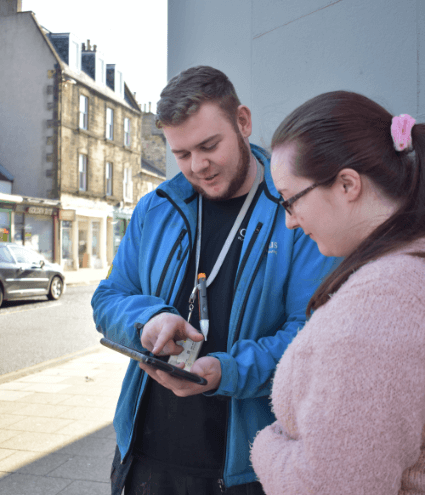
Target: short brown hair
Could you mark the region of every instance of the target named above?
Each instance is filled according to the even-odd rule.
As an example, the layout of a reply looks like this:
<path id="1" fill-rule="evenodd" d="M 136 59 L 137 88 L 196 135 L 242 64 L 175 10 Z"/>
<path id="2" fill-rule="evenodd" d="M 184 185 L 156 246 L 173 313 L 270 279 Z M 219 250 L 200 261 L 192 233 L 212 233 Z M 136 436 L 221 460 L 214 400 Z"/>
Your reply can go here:
<path id="1" fill-rule="evenodd" d="M 217 69 L 207 66 L 196 66 L 183 71 L 169 81 L 167 85 L 161 93 L 161 97 L 157 104 L 156 126 L 160 128 L 166 125 L 171 126 L 181 124 L 191 115 L 198 111 L 202 103 L 207 102 L 216 102 L 233 126 L 236 126 L 237 107 L 241 104 L 233 85 L 225 74 Z"/>

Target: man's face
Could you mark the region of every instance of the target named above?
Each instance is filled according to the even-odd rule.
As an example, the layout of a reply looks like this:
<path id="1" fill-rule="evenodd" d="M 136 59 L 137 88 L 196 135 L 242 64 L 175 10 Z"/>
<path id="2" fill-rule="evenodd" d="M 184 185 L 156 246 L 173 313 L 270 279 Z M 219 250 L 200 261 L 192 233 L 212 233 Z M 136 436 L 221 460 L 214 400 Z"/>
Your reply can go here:
<path id="1" fill-rule="evenodd" d="M 250 165 L 251 155 L 238 126 L 238 133 L 217 104 L 208 102 L 202 104 L 199 110 L 180 125 L 163 127 L 164 133 L 178 164 L 179 168 L 195 190 L 209 200 L 226 200 L 246 194 L 249 190 L 248 172 Z"/>

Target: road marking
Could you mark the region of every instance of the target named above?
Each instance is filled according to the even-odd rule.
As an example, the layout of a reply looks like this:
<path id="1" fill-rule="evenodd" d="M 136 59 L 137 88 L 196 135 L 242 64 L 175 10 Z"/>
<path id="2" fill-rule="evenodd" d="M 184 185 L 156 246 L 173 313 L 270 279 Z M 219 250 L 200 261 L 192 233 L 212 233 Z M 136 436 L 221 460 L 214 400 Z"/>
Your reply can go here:
<path id="1" fill-rule="evenodd" d="M 6 312 L 0 310 L 0 316 L 2 316 L 12 314 L 29 311 L 39 309 L 46 309 L 54 307 L 57 307 L 62 305 L 62 303 L 57 303 L 59 304 L 52 304 L 48 306 L 39 306 L 31 308 L 14 311 Z"/>

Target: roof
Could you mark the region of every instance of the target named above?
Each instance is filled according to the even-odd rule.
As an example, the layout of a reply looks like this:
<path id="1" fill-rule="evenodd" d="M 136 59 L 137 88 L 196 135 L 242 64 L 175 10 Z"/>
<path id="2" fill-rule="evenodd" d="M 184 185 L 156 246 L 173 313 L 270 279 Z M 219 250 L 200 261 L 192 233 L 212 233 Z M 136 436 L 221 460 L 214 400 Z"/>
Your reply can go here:
<path id="1" fill-rule="evenodd" d="M 144 158 L 142 158 L 142 172 L 145 172 L 152 175 L 157 176 L 157 177 L 165 180 L 166 176 L 164 172 L 156 166 L 150 161 Z"/>
<path id="2" fill-rule="evenodd" d="M 5 168 L 0 164 L 0 180 L 10 181 L 11 183 L 14 179 L 14 176 Z"/>
<path id="3" fill-rule="evenodd" d="M 49 38 L 49 34 L 62 34 L 60 33 L 52 33 L 47 29 L 39 24 L 34 13 L 32 12 L 28 12 L 31 16 L 57 62 L 60 69 L 68 76 L 82 84 L 94 90 L 112 100 L 139 113 L 142 113 L 135 98 L 121 98 L 111 89 L 106 86 L 101 86 L 93 79 L 82 70 L 78 73 L 74 72 L 62 58 L 59 53 L 56 47 Z M 128 93 L 132 94 L 127 85 Z"/>

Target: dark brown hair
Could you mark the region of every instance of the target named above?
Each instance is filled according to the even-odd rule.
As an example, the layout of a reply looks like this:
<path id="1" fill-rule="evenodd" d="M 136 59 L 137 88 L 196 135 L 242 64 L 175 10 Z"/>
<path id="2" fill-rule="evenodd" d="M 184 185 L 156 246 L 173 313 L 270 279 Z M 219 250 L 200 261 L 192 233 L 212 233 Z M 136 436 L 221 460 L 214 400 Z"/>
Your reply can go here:
<path id="1" fill-rule="evenodd" d="M 401 205 L 393 215 L 371 233 L 328 277 L 315 292 L 307 307 L 307 315 L 325 303 L 333 293 L 337 291 L 353 272 L 365 264 L 401 247 L 425 235 L 425 124 L 416 124 L 412 130 L 413 153 L 395 151 L 391 135 L 392 115 L 377 103 L 362 95 L 352 92 L 336 91 L 319 95 L 306 102 L 287 116 L 274 133 L 272 140 L 272 149 L 291 143 L 296 144 L 297 156 L 291 165 L 294 175 L 311 179 L 315 182 L 328 182 L 324 187 L 331 187 L 341 169 L 350 168 L 368 177 L 383 194 Z M 410 255 L 425 257 L 425 253 L 415 252 Z"/>
<path id="2" fill-rule="evenodd" d="M 171 79 L 161 93 L 161 97 L 157 104 L 156 126 L 160 128 L 166 125 L 178 125 L 182 123 L 191 115 L 195 113 L 199 110 L 201 104 L 207 101 L 216 102 L 234 127 L 237 128 L 236 118 L 237 116 L 237 108 L 241 104 L 235 90 L 233 85 L 225 74 L 217 69 L 207 66 L 198 66 L 187 69 Z"/>

